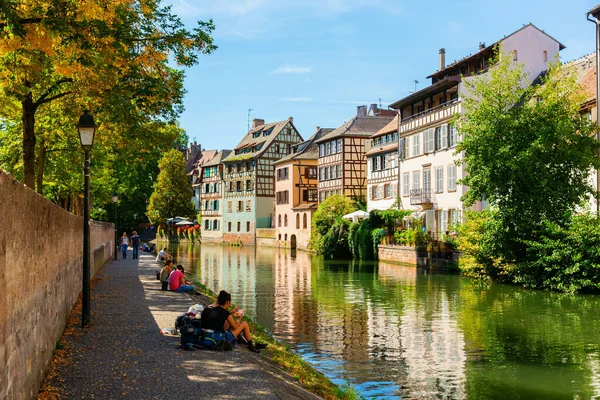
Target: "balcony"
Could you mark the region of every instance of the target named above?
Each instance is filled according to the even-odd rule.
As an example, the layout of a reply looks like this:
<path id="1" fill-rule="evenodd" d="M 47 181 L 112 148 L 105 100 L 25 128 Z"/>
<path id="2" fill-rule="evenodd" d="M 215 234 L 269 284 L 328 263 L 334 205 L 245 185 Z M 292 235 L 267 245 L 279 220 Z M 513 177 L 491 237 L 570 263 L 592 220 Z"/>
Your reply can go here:
<path id="1" fill-rule="evenodd" d="M 430 188 L 425 189 L 414 189 L 410 190 L 410 205 L 427 205 L 432 204 L 432 192 Z"/>
<path id="2" fill-rule="evenodd" d="M 450 120 L 453 116 L 461 111 L 461 105 L 460 100 L 456 99 L 435 107 L 407 117 L 401 121 L 399 129 L 401 135 L 431 124 L 443 121 Z"/>

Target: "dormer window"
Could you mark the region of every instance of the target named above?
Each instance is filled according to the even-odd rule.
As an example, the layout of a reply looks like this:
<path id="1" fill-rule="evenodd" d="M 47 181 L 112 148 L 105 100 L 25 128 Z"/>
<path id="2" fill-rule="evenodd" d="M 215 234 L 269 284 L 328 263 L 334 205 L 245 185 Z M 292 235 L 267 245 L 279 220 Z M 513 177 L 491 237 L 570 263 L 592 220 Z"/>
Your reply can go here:
<path id="1" fill-rule="evenodd" d="M 262 130 L 260 130 L 254 133 L 253 134 L 253 138 L 257 138 L 261 136 Z"/>
<path id="2" fill-rule="evenodd" d="M 263 132 L 263 136 L 267 136 L 271 134 L 273 130 L 273 128 L 269 128 L 271 129 L 266 130 Z"/>

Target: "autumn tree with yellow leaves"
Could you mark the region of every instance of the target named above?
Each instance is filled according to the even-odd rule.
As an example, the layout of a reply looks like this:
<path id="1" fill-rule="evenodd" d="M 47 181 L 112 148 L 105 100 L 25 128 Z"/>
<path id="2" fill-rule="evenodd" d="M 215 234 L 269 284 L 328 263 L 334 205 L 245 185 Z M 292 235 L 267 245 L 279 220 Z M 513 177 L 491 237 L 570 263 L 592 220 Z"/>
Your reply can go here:
<path id="1" fill-rule="evenodd" d="M 168 66 L 171 59 L 180 67 L 188 67 L 197 63 L 199 54 L 208 54 L 216 49 L 211 36 L 214 26 L 212 21 L 201 22 L 192 30 L 186 29 L 180 19 L 158 0 L 0 0 L 0 116 L 8 132 L 16 133 L 16 126 L 23 131 L 21 141 L 24 184 L 34 189 L 36 178 L 36 151 L 37 147 L 38 175 L 43 174 L 48 140 L 58 130 L 66 130 L 65 120 L 76 121 L 76 117 L 85 107 L 93 111 L 101 124 L 98 134 L 101 146 L 103 136 L 123 135 L 154 123 L 172 122 L 180 112 L 184 92 L 182 71 Z M 44 116 L 38 118 L 40 110 L 48 110 L 47 115 L 63 115 L 62 123 L 53 124 L 56 120 L 44 121 L 44 129 L 37 129 Z M 38 192 L 42 192 L 42 180 L 38 178 Z M 56 109 L 49 110 L 51 104 L 56 104 Z"/>

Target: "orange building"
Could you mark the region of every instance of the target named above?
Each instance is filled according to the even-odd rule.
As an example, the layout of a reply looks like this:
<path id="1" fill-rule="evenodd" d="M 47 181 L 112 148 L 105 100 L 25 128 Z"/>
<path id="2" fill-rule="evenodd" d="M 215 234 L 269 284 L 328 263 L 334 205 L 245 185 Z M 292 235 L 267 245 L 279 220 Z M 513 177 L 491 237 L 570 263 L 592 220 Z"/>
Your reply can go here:
<path id="1" fill-rule="evenodd" d="M 311 217 L 318 205 L 318 176 L 317 171 L 318 155 L 318 145 L 314 142 L 324 135 L 330 133 L 333 129 L 317 127 L 316 132 L 306 141 L 292 147 L 292 154 L 275 162 L 275 189 L 276 193 L 275 216 L 276 238 L 278 247 L 289 247 L 293 249 L 307 249 L 310 238 Z"/>

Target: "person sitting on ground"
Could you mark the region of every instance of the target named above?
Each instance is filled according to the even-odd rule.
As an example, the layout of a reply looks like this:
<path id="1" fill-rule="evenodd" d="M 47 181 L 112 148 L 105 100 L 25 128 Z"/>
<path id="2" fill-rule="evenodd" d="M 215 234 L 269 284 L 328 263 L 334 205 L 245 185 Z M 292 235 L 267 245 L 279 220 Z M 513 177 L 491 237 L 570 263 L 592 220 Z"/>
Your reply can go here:
<path id="1" fill-rule="evenodd" d="M 184 269 L 182 265 L 177 265 L 177 269 L 170 274 L 169 281 L 169 287 L 171 291 L 180 292 L 193 291 L 195 287 L 191 285 L 191 282 L 184 280 Z M 173 263 L 170 259 L 167 263 Z"/>
<path id="2" fill-rule="evenodd" d="M 201 327 L 204 329 L 210 329 L 225 333 L 228 341 L 234 342 L 242 332 L 244 337 L 247 341 L 247 345 L 248 349 L 259 354 L 260 350 L 268 345 L 258 343 L 255 345 L 252 341 L 249 325 L 246 321 L 242 321 L 241 314 L 236 321 L 228 309 L 231 307 L 231 295 L 227 292 L 221 289 L 216 301 L 216 307 L 214 304 L 204 309 L 201 315 Z"/>
<path id="3" fill-rule="evenodd" d="M 166 266 L 162 268 L 159 275 L 162 287 L 160 288 L 164 291 L 168 290 L 169 281 L 169 277 L 170 275 L 173 271 L 174 270 L 173 266 L 173 262 L 174 261 L 171 260 L 167 261 Z"/>
<path id="4" fill-rule="evenodd" d="M 172 260 L 172 257 L 166 252 L 167 248 L 166 247 L 159 251 L 159 252 L 156 259 L 157 262 L 161 262 L 167 259 L 166 255 L 167 256 L 169 256 Z"/>
<path id="5" fill-rule="evenodd" d="M 145 241 L 142 245 L 142 251 L 145 252 L 149 252 L 150 250 L 150 249 Z"/>

